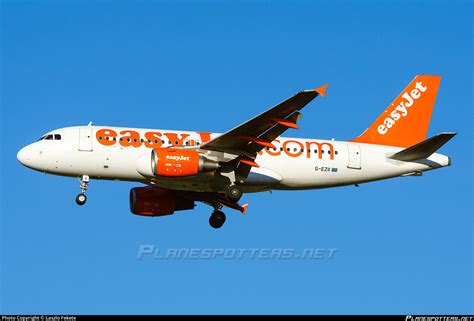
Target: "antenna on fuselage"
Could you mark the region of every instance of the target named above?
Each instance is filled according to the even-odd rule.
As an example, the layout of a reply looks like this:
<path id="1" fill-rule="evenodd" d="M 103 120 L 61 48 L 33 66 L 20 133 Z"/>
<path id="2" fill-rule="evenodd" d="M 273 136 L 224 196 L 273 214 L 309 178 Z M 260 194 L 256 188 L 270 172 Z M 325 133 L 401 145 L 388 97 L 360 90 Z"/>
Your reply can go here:
<path id="1" fill-rule="evenodd" d="M 88 124 L 88 126 L 91 126 L 92 125 L 92 121 L 91 120 Z"/>

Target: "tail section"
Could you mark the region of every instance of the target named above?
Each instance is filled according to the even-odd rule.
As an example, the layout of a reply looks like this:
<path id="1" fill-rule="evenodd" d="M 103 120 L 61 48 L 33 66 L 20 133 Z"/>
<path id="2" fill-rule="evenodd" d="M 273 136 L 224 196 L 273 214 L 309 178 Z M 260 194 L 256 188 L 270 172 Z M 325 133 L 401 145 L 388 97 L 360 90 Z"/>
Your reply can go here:
<path id="1" fill-rule="evenodd" d="M 383 145 L 402 147 L 410 147 L 426 139 L 433 108 L 441 78 L 440 76 L 418 75 L 412 81 L 391 104 L 364 133 L 350 141 L 355 142 Z"/>
<path id="2" fill-rule="evenodd" d="M 389 158 L 402 161 L 413 161 L 422 159 L 426 159 L 429 157 L 456 135 L 457 134 L 452 132 L 450 133 L 442 133 L 432 137 L 415 145 L 402 150 L 398 152 L 393 155 L 389 156 Z"/>

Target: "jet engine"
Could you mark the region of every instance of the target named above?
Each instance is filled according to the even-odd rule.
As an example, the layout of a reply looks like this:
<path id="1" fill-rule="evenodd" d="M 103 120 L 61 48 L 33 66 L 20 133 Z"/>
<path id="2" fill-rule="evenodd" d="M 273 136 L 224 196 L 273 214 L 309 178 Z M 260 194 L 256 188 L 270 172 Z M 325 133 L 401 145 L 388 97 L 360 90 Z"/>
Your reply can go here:
<path id="1" fill-rule="evenodd" d="M 201 172 L 206 172 L 215 170 L 219 168 L 218 162 L 208 159 L 195 150 L 178 149 L 168 148 L 161 148 L 157 149 L 154 149 L 151 154 L 151 168 L 153 175 L 157 176 L 174 177 L 183 177 L 196 175 Z"/>
<path id="2" fill-rule="evenodd" d="M 145 216 L 161 216 L 173 214 L 175 211 L 190 210 L 194 208 L 195 204 L 193 200 L 189 200 L 179 196 L 176 191 L 158 188 L 149 186 L 150 187 L 138 187 L 130 189 L 130 209 L 133 214 Z"/>

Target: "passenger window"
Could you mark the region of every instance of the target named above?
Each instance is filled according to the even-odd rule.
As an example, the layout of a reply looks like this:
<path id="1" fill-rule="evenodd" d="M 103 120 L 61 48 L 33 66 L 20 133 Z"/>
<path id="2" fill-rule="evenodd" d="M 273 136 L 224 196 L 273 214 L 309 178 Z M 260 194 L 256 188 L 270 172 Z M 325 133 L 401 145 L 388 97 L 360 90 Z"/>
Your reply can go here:
<path id="1" fill-rule="evenodd" d="M 61 140 L 61 135 L 59 134 L 55 134 L 54 137 L 55 140 Z"/>
<path id="2" fill-rule="evenodd" d="M 338 151 L 335 151 L 335 155 L 338 155 Z"/>

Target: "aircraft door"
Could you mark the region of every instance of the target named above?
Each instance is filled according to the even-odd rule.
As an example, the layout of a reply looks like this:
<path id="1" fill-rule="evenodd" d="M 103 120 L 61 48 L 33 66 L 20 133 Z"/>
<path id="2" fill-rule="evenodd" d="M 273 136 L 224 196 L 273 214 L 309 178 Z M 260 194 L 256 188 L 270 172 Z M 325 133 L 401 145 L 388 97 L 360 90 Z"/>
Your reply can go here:
<path id="1" fill-rule="evenodd" d="M 92 151 L 92 129 L 91 125 L 86 127 L 80 127 L 79 130 L 79 151 Z"/>
<path id="2" fill-rule="evenodd" d="M 358 144 L 353 143 L 349 143 L 347 144 L 348 148 L 348 168 L 357 169 L 361 169 L 361 156 L 360 145 Z"/>

